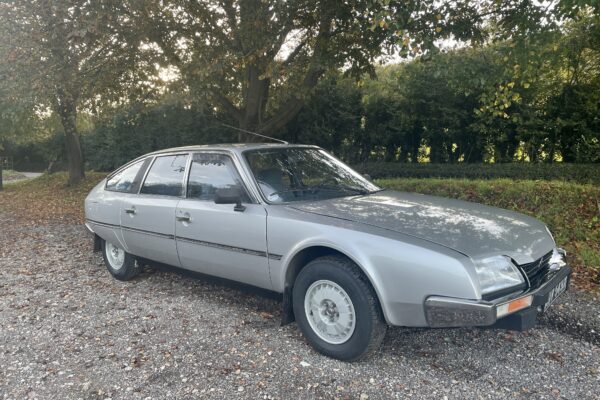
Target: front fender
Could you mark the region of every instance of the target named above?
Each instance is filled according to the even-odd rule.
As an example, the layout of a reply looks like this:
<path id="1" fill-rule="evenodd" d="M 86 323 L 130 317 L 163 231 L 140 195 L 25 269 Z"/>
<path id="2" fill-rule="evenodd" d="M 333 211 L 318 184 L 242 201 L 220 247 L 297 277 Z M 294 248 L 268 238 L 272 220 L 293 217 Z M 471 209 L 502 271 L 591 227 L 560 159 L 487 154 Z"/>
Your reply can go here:
<path id="1" fill-rule="evenodd" d="M 470 259 L 462 254 L 442 246 L 377 228 L 372 228 L 370 232 L 361 231 L 343 221 L 337 224 L 324 224 L 322 216 L 318 222 L 305 219 L 301 221 L 292 221 L 288 218 L 278 220 L 269 215 L 268 228 L 269 252 L 282 254 L 281 260 L 270 260 L 271 279 L 275 290 L 282 293 L 294 283 L 287 281 L 289 268 L 293 267 L 295 258 L 307 249 L 320 247 L 327 248 L 345 255 L 359 266 L 372 285 L 379 299 L 385 319 L 390 325 L 413 326 L 427 326 L 423 303 L 427 297 L 433 295 L 475 299 L 479 298 L 478 288 L 470 272 Z"/>

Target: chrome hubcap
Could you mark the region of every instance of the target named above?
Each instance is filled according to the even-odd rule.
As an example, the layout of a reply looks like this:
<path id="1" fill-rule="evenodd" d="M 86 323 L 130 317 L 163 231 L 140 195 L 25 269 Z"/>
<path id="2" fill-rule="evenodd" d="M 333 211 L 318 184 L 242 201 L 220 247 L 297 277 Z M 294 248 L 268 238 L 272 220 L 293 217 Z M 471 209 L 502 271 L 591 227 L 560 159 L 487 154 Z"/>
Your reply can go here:
<path id="1" fill-rule="evenodd" d="M 112 244 L 107 242 L 106 245 L 106 252 L 107 258 L 110 264 L 113 269 L 118 270 L 122 268 L 124 264 L 125 254 L 124 250 Z"/>
<path id="2" fill-rule="evenodd" d="M 344 289 L 335 282 L 327 280 L 320 280 L 313 283 L 306 292 L 304 305 L 307 319 L 313 331 L 323 340 L 332 344 L 341 344 L 349 340 L 355 329 L 356 323 L 355 312 L 352 301 Z"/>

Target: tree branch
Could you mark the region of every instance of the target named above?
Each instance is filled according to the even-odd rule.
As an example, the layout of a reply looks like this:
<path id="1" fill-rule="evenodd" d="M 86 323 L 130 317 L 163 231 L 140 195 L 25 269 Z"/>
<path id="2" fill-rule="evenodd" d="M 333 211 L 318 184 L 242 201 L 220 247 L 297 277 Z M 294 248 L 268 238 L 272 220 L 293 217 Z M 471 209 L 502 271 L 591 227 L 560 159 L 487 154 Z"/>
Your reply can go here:
<path id="1" fill-rule="evenodd" d="M 231 102 L 227 97 L 213 89 L 210 89 L 210 96 L 217 104 L 222 106 L 226 111 L 228 113 L 238 120 L 238 122 L 242 120 L 243 116 L 242 111 Z"/>
<path id="2" fill-rule="evenodd" d="M 322 14 L 319 31 L 316 38 L 315 48 L 311 57 L 309 66 L 302 82 L 302 86 L 304 90 L 310 90 L 315 87 L 325 70 L 321 63 L 323 54 L 326 50 L 331 30 L 332 16 L 328 14 Z M 286 102 L 275 112 L 273 116 L 260 126 L 259 131 L 267 134 L 271 134 L 281 129 L 298 114 L 304 105 L 304 101 L 302 97 L 295 95 Z"/>

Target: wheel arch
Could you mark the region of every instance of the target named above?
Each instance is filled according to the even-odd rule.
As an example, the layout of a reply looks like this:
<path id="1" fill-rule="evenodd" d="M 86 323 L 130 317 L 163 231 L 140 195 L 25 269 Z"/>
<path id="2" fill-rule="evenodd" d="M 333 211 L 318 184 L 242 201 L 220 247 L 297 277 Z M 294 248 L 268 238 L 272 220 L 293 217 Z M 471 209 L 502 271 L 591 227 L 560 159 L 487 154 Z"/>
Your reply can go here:
<path id="1" fill-rule="evenodd" d="M 351 256 L 344 251 L 329 245 L 321 244 L 312 244 L 301 249 L 291 256 L 285 267 L 283 291 L 283 305 L 281 325 L 289 324 L 295 320 L 292 301 L 292 292 L 294 283 L 296 278 L 302 269 L 309 263 L 317 258 L 329 255 L 339 255 L 349 259 L 357 266 L 363 275 L 374 290 L 383 313 L 385 314 L 381 300 L 380 294 L 370 275 L 356 258 Z"/>

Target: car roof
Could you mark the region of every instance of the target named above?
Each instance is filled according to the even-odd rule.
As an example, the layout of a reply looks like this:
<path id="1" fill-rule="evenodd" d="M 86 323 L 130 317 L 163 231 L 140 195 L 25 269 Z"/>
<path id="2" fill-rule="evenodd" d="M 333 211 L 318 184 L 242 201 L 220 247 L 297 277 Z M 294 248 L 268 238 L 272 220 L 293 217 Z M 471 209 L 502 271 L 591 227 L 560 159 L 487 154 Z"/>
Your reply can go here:
<path id="1" fill-rule="evenodd" d="M 313 145 L 294 144 L 282 143 L 229 143 L 227 144 L 217 144 L 195 145 L 163 149 L 142 155 L 122 165 L 110 173 L 107 178 L 109 178 L 120 171 L 135 163 L 148 157 L 164 154 L 212 150 L 219 151 L 232 151 L 237 153 L 241 153 L 247 150 L 274 149 L 281 148 L 314 148 L 318 149 L 320 147 Z"/>
<path id="2" fill-rule="evenodd" d="M 248 150 L 273 149 L 280 148 L 289 148 L 306 147 L 317 148 L 319 146 L 298 144 L 276 143 L 230 143 L 228 144 L 215 144 L 197 145 L 178 147 L 159 150 L 146 154 L 142 157 L 167 153 L 182 152 L 186 152 L 208 150 L 212 150 L 231 151 L 239 153 Z"/>

